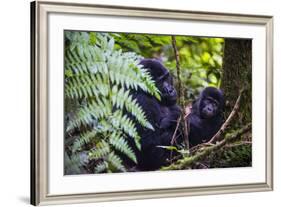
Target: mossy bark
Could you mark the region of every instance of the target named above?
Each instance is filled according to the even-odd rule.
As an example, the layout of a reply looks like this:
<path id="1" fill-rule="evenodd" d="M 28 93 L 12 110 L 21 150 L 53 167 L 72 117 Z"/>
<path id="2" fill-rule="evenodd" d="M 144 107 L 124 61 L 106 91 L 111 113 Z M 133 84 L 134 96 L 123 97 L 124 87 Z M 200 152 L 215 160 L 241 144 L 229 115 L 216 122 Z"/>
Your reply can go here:
<path id="1" fill-rule="evenodd" d="M 241 89 L 245 89 L 241 101 L 240 107 L 237 116 L 231 125 L 234 127 L 242 126 L 247 123 L 251 122 L 252 118 L 252 39 L 225 39 L 224 55 L 223 62 L 223 71 L 222 78 L 221 87 L 224 92 L 225 96 L 226 104 L 225 116 L 228 116 L 232 109 L 238 96 Z"/>

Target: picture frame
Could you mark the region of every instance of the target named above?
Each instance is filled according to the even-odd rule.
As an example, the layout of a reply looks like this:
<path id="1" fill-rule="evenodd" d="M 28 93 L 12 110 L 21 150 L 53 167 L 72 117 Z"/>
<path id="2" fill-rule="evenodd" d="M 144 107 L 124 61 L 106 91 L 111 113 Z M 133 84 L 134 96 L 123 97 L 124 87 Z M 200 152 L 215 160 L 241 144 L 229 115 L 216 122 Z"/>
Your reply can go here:
<path id="1" fill-rule="evenodd" d="M 56 2 L 36 1 L 31 3 L 31 205 L 59 204 L 92 202 L 139 199 L 200 195 L 262 191 L 268 191 L 273 190 L 273 16 L 235 14 L 180 10 L 168 10 L 153 8 L 130 7 Z M 264 118 L 263 135 L 259 135 L 260 143 L 264 143 L 263 149 L 262 160 L 259 165 L 263 171 L 257 176 L 261 179 L 246 180 L 241 179 L 241 183 L 237 182 L 225 184 L 218 183 L 184 186 L 169 184 L 165 186 L 141 186 L 131 189 L 129 183 L 139 175 L 128 175 L 124 180 L 128 179 L 127 187 L 121 190 L 115 187 L 104 189 L 96 189 L 91 191 L 90 187 L 85 191 L 66 191 L 65 189 L 78 182 L 84 183 L 98 175 L 88 176 L 69 176 L 65 182 L 57 181 L 53 173 L 58 165 L 54 166 L 53 152 L 59 153 L 63 150 L 54 146 L 54 137 L 63 141 L 63 136 L 56 137 L 56 128 L 52 127 L 54 119 L 50 120 L 51 114 L 54 107 L 50 107 L 53 99 L 60 98 L 61 94 L 51 97 L 54 90 L 52 83 L 54 71 L 50 70 L 53 62 L 50 56 L 53 50 L 49 47 L 56 42 L 52 36 L 57 30 L 51 28 L 54 21 L 50 15 L 63 17 L 60 21 L 73 21 L 78 16 L 90 18 L 94 17 L 113 18 L 131 21 L 147 20 L 165 22 L 176 28 L 177 24 L 190 22 L 201 23 L 205 25 L 218 23 L 222 28 L 228 25 L 242 25 L 247 33 L 247 27 L 257 26 L 264 38 L 263 57 L 264 63 L 262 67 L 263 71 L 264 93 L 262 93 L 264 103 L 261 114 Z M 112 180 L 122 176 L 116 175 L 110 179 L 104 175 L 97 178 Z M 140 174 L 145 177 L 154 175 L 150 172 Z M 177 172 L 178 179 L 186 175 L 182 172 Z M 78 29 L 89 30 L 81 24 Z M 216 175 L 219 171 L 213 171 L 212 176 Z M 58 182 L 61 187 L 52 183 Z M 105 185 L 110 187 L 110 182 Z M 102 31 L 102 25 L 98 31 Z M 258 61 L 254 57 L 253 61 Z M 255 98 L 260 98 L 258 94 Z M 58 175 L 63 177 L 63 173 Z M 113 27 L 109 24 L 108 28 Z M 130 27 L 127 32 L 131 31 Z"/>

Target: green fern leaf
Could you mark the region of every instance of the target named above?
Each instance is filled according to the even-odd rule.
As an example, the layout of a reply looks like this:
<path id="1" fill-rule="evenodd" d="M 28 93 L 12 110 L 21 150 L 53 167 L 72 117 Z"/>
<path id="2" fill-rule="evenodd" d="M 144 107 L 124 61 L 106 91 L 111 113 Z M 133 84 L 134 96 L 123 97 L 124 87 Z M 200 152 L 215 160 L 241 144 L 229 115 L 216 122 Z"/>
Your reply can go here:
<path id="1" fill-rule="evenodd" d="M 126 170 L 125 166 L 122 163 L 122 161 L 120 157 L 113 152 L 112 152 L 108 155 L 107 160 L 115 169 L 120 171 L 125 172 Z"/>
<path id="2" fill-rule="evenodd" d="M 121 158 L 114 153 L 118 151 L 125 155 L 133 161 L 137 162 L 136 155 L 129 145 L 127 138 L 133 139 L 138 149 L 140 149 L 140 137 L 136 129 L 136 124 L 140 123 L 142 126 L 153 130 L 151 123 L 149 123 L 141 107 L 133 97 L 131 92 L 136 91 L 140 89 L 154 96 L 160 100 L 160 93 L 146 69 L 142 68 L 138 63 L 140 57 L 133 53 L 115 49 L 114 39 L 109 34 L 105 33 L 66 32 L 66 37 L 71 43 L 65 47 L 65 97 L 75 103 L 76 109 L 68 113 L 70 118 L 67 122 L 66 131 L 70 134 L 76 129 L 81 130 L 81 134 L 69 148 L 74 158 L 81 161 L 81 158 L 75 155 L 75 152 L 86 152 L 89 159 L 98 163 L 92 168 L 95 172 L 105 172 L 126 171 Z M 87 146 L 90 143 L 95 146 L 88 152 Z M 133 117 L 126 115 L 128 111 Z"/>
<path id="3" fill-rule="evenodd" d="M 107 170 L 109 166 L 107 161 L 103 161 L 99 163 L 95 166 L 94 170 L 95 172 L 96 173 L 101 173 Z"/>
<path id="4" fill-rule="evenodd" d="M 137 163 L 137 160 L 135 154 L 131 148 L 128 144 L 126 140 L 122 137 L 121 133 L 113 132 L 110 137 L 109 139 L 109 143 L 116 149 L 124 154 L 136 163 Z"/>
<path id="5" fill-rule="evenodd" d="M 96 146 L 95 148 L 90 151 L 88 155 L 89 155 L 89 159 L 99 159 L 103 158 L 109 154 L 110 152 L 110 147 L 108 143 L 104 140 L 101 140 Z"/>

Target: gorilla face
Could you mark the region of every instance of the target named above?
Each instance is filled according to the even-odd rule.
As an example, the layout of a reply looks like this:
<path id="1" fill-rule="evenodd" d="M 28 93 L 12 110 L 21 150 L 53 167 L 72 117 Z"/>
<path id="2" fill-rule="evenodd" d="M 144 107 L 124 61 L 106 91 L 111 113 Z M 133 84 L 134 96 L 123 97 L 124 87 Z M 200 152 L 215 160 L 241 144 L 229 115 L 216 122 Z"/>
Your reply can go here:
<path id="1" fill-rule="evenodd" d="M 171 75 L 167 72 L 165 75 L 166 76 L 161 77 L 161 79 L 158 79 L 156 83 L 157 88 L 160 90 L 161 94 L 161 102 L 165 104 L 166 105 L 172 105 L 176 103 L 177 97 L 177 93 L 173 85 L 173 80 Z"/>
<path id="2" fill-rule="evenodd" d="M 218 102 L 210 97 L 207 98 L 202 100 L 201 103 L 201 117 L 205 119 L 208 119 L 214 117 L 218 112 Z"/>
<path id="3" fill-rule="evenodd" d="M 210 119 L 214 117 L 222 111 L 223 109 L 224 104 L 223 95 L 221 91 L 221 90 L 212 87 L 208 87 L 201 93 L 201 97 L 199 105 L 199 109 L 200 115 L 202 119 Z"/>
<path id="4" fill-rule="evenodd" d="M 142 65 L 147 69 L 155 82 L 157 87 L 161 93 L 161 104 L 166 105 L 172 105 L 176 103 L 177 95 L 177 93 L 173 85 L 173 79 L 166 68 L 165 67 L 161 62 L 155 59 L 144 59 L 139 63 Z"/>

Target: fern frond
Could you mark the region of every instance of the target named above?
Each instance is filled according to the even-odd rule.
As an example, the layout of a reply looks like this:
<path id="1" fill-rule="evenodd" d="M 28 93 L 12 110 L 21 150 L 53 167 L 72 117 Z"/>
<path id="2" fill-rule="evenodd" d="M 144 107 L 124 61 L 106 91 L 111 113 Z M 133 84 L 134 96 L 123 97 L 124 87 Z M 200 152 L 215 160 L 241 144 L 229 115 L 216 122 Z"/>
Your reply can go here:
<path id="1" fill-rule="evenodd" d="M 141 125 L 152 130 L 154 130 L 153 126 L 149 123 L 145 115 L 145 114 L 135 99 L 134 100 L 131 94 L 130 96 L 130 91 L 126 91 L 122 88 L 118 91 L 117 92 L 118 88 L 115 84 L 112 89 L 112 97 L 111 95 L 112 101 L 114 106 L 119 109 L 123 109 L 125 105 L 126 110 L 132 114 L 137 120 Z"/>
<path id="2" fill-rule="evenodd" d="M 77 128 L 83 125 L 87 126 L 97 122 L 105 117 L 108 117 L 111 113 L 112 108 L 110 104 L 110 100 L 109 100 L 105 98 L 99 98 L 95 100 L 97 101 L 93 101 L 85 106 L 81 106 L 77 113 L 76 114 L 74 119 L 70 120 L 66 129 L 66 131 L 69 131 L 75 128 Z"/>
<path id="3" fill-rule="evenodd" d="M 146 69 L 142 68 L 142 66 L 138 66 L 141 72 L 141 80 L 143 84 L 141 85 L 141 89 L 146 92 L 157 98 L 159 100 L 161 100 L 161 93 L 157 87 L 156 88 L 155 82 L 152 78 L 149 73 Z"/>
<path id="4" fill-rule="evenodd" d="M 131 92 L 136 91 L 140 89 L 160 99 L 160 93 L 148 72 L 138 64 L 140 57 L 134 53 L 114 49 L 114 39 L 108 33 L 66 32 L 66 37 L 71 43 L 65 47 L 65 94 L 66 98 L 78 104 L 72 104 L 77 108 L 65 107 L 72 116 L 68 116 L 66 130 L 68 132 L 74 132 L 77 128 L 81 134 L 68 149 L 71 154 L 81 162 L 82 158 L 76 157 L 76 152 L 86 153 L 87 159 L 94 160 L 95 165 L 92 169 L 96 172 L 105 172 L 126 171 L 121 158 L 114 152 L 118 151 L 123 154 L 136 163 L 137 161 L 135 153 L 128 143 L 128 138 L 133 139 L 138 149 L 140 149 L 140 137 L 136 128 L 137 123 L 146 128 L 153 129 L 152 125 L 148 121 L 141 107 L 133 97 Z M 88 152 L 89 146 L 95 146 Z"/>
<path id="5" fill-rule="evenodd" d="M 127 115 L 123 115 L 122 111 L 120 110 L 116 110 L 112 115 L 112 116 L 109 121 L 110 121 L 113 127 L 118 130 L 118 129 L 122 129 L 125 133 L 134 138 L 139 137 L 139 136 L 135 127 L 134 121 L 130 119 Z"/>
<path id="6" fill-rule="evenodd" d="M 73 99 L 77 99 L 93 97 L 93 96 L 97 97 L 100 95 L 104 96 L 108 96 L 109 92 L 108 82 L 108 78 L 104 75 L 102 76 L 99 74 L 94 74 L 96 75 L 90 74 L 86 74 L 88 75 L 82 74 L 84 75 L 76 75 L 72 77 L 68 78 L 68 80 L 65 85 L 65 92 L 66 96 Z"/>
<path id="7" fill-rule="evenodd" d="M 123 166 L 122 161 L 120 157 L 113 152 L 112 152 L 108 155 L 107 160 L 110 164 L 111 165 L 117 170 L 124 172 L 126 171 L 126 169 L 124 165 Z"/>
<path id="8" fill-rule="evenodd" d="M 101 173 L 107 170 L 109 166 L 107 161 L 102 161 L 100 162 L 96 165 L 94 169 L 95 173 Z"/>
<path id="9" fill-rule="evenodd" d="M 72 152 L 76 152 L 77 151 L 82 150 L 82 148 L 84 145 L 89 144 L 92 140 L 92 139 L 96 138 L 96 134 L 97 135 L 96 131 L 88 131 L 83 133 L 76 139 L 75 140 L 72 146 Z"/>
<path id="10" fill-rule="evenodd" d="M 64 160 L 65 174 L 79 174 L 81 171 L 80 167 L 81 168 L 83 164 L 81 160 L 80 159 L 79 155 L 75 154 L 72 154 L 72 156 L 70 156 L 66 153 L 64 153 Z"/>
<path id="11" fill-rule="evenodd" d="M 109 138 L 109 143 L 116 149 L 124 154 L 128 157 L 133 161 L 136 163 L 137 163 L 137 160 L 135 154 L 132 149 L 128 144 L 126 140 L 122 136 L 122 134 L 115 131 L 116 132 L 113 132 Z"/>
<path id="12" fill-rule="evenodd" d="M 134 122 L 126 115 L 123 115 L 122 111 L 120 110 L 116 110 L 112 115 L 109 121 L 110 121 L 113 127 L 117 130 L 122 131 L 134 139 L 136 145 L 139 150 L 140 150 L 140 137 L 137 132 Z"/>
<path id="13" fill-rule="evenodd" d="M 90 150 L 89 154 L 88 152 L 89 158 L 90 159 L 101 159 L 108 155 L 110 152 L 110 147 L 108 143 L 104 140 L 102 140 L 99 142 L 98 143 L 94 149 Z"/>

